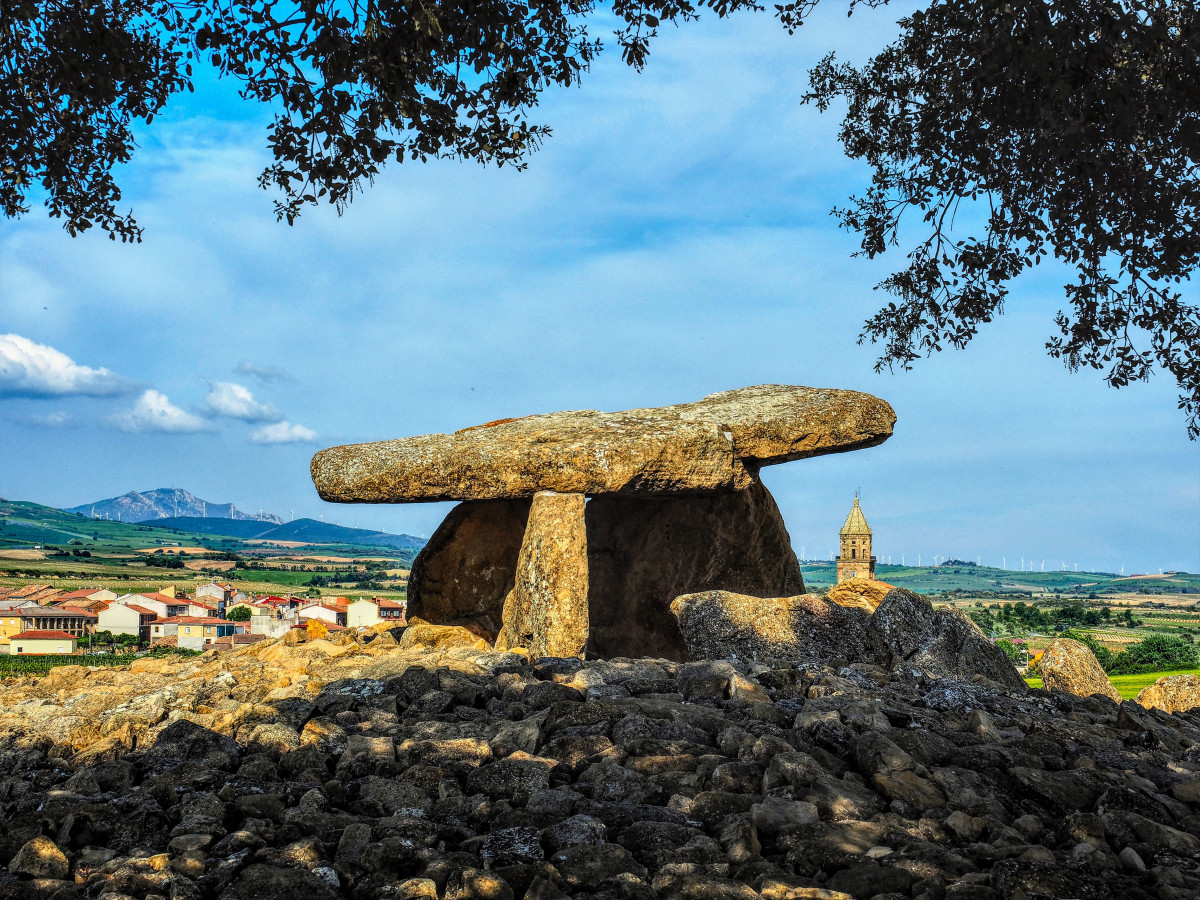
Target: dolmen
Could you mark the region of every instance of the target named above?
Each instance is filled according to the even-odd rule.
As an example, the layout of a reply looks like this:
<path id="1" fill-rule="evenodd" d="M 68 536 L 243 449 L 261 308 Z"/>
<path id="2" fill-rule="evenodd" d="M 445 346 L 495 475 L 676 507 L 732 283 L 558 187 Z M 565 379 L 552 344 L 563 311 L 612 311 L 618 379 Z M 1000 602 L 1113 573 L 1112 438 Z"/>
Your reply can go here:
<path id="1" fill-rule="evenodd" d="M 314 455 L 310 473 L 322 499 L 353 504 L 459 501 L 414 560 L 408 586 L 407 615 L 432 623 L 464 626 L 502 649 L 524 648 L 534 656 L 656 657 L 684 661 L 688 653 L 670 604 L 680 595 L 715 589 L 760 597 L 787 597 L 805 593 L 801 570 L 777 504 L 758 476 L 762 466 L 876 446 L 892 435 L 896 415 L 887 402 L 861 392 L 782 385 L 761 385 L 713 394 L 693 403 L 612 413 L 585 410 L 503 419 L 454 432 L 330 448 Z"/>

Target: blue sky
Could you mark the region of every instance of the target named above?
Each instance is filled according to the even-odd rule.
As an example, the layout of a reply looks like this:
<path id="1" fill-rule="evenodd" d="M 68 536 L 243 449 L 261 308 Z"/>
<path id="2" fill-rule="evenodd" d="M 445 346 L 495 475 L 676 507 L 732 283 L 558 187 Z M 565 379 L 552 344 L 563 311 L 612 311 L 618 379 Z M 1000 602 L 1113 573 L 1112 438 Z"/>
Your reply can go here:
<path id="1" fill-rule="evenodd" d="M 941 353 L 908 373 L 874 374 L 875 348 L 854 343 L 864 319 L 888 299 L 871 288 L 903 258 L 853 259 L 855 237 L 838 229 L 828 212 L 866 184 L 867 170 L 840 154 L 837 117 L 800 104 L 806 70 L 829 48 L 858 61 L 893 35 L 899 7 L 854 14 L 828 7 L 791 38 L 766 14 L 666 30 L 639 76 L 608 51 L 579 89 L 550 92 L 533 117 L 556 132 L 524 173 L 455 162 L 392 166 L 342 215 L 312 209 L 292 228 L 274 221 L 271 196 L 254 184 L 265 157 L 265 109 L 239 101 L 230 85 L 204 85 L 143 133 L 141 150 L 119 179 L 146 234 L 142 245 L 116 245 L 97 234 L 71 239 L 37 207 L 21 221 L 0 221 L 0 334 L 14 336 L 0 342 L 0 495 L 63 506 L 174 484 L 215 502 L 414 534 L 430 534 L 449 505 L 337 506 L 319 501 L 308 477 L 308 459 L 322 446 L 443 431 L 508 416 L 564 409 L 620 409 L 688 401 L 714 391 L 767 382 L 859 389 L 887 398 L 899 414 L 894 438 L 872 450 L 787 464 L 764 471 L 799 551 L 828 558 L 856 487 L 884 558 L 945 556 L 1118 571 L 1200 570 L 1200 465 L 1167 376 L 1114 392 L 1090 371 L 1072 374 L 1044 353 L 1067 275 L 1046 267 L 1018 282 L 1003 316 L 964 351 Z"/>

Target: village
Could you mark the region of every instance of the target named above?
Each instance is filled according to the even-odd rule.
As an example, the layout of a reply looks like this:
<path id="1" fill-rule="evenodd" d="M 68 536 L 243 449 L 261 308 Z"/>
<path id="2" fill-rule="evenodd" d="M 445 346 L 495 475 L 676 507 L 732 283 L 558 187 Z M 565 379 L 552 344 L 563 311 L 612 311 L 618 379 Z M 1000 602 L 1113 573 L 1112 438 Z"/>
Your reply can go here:
<path id="1" fill-rule="evenodd" d="M 304 597 L 248 594 L 225 582 L 209 581 L 188 592 L 173 584 L 152 593 L 119 594 L 102 586 L 64 592 L 44 583 L 0 588 L 0 655 L 68 655 L 80 652 L 96 652 L 108 643 L 141 648 L 176 648 L 195 651 L 221 650 L 283 636 L 293 629 L 322 630 L 328 633 L 387 622 L 405 625 L 404 604 L 386 598 Z"/>

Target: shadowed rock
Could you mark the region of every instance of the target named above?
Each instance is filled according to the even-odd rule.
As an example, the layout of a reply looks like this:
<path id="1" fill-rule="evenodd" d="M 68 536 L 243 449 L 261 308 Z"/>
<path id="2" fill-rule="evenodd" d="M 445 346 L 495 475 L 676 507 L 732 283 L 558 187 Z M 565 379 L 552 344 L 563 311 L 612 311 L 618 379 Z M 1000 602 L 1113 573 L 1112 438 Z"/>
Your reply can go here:
<path id="1" fill-rule="evenodd" d="M 515 584 L 504 603 L 502 629 L 496 643 L 496 650 L 527 648 L 531 658 L 582 656 L 588 637 L 588 562 L 584 518 L 585 498 L 578 494 L 560 494 L 546 491 L 534 495 L 516 567 Z"/>
<path id="2" fill-rule="evenodd" d="M 604 496 L 589 501 L 586 511 L 589 579 L 590 653 L 601 657 L 646 656 L 687 660 L 687 646 L 670 608 L 673 600 L 682 594 L 718 590 L 758 596 L 789 596 L 805 592 L 802 574 L 776 502 L 761 482 L 755 478 L 747 489 L 734 494 L 653 498 Z"/>
<path id="3" fill-rule="evenodd" d="M 1083 697 L 1099 694 L 1108 698 L 1119 704 L 1123 699 L 1110 681 L 1091 650 L 1080 642 L 1064 638 L 1060 638 L 1051 642 L 1043 653 L 1039 665 L 1044 689 L 1068 693 Z"/>
<path id="4" fill-rule="evenodd" d="M 978 674 L 1013 692 L 1024 693 L 1029 689 L 1007 656 L 987 638 L 969 618 L 955 610 L 934 609 L 925 597 L 904 589 L 892 589 L 868 620 L 869 639 L 886 650 L 892 668 L 903 664 L 921 669 L 935 676 L 969 680 Z"/>
<path id="5" fill-rule="evenodd" d="M 735 659 L 778 667 L 794 667 L 810 663 L 827 664 L 836 659 L 847 661 L 875 661 L 879 653 L 863 640 L 868 616 L 860 610 L 845 608 L 814 595 L 763 599 L 724 591 L 707 591 L 677 597 L 669 607 L 678 620 L 690 657 L 695 660 Z"/>
<path id="6" fill-rule="evenodd" d="M 459 624 L 470 627 L 491 639 L 500 631 L 505 598 L 513 587 L 516 564 L 529 514 L 530 503 L 526 500 L 461 503 L 452 510 L 414 560 L 407 587 L 407 615 L 440 624 Z"/>
<path id="7" fill-rule="evenodd" d="M 310 471 L 321 498 L 335 502 L 398 502 L 527 498 L 542 490 L 590 495 L 731 492 L 748 488 L 758 467 L 824 454 L 875 446 L 890 437 L 896 416 L 887 402 L 860 392 L 791 386 L 763 385 L 709 395 L 700 402 L 612 413 L 585 410 L 501 420 L 452 433 L 330 448 L 314 455 Z"/>

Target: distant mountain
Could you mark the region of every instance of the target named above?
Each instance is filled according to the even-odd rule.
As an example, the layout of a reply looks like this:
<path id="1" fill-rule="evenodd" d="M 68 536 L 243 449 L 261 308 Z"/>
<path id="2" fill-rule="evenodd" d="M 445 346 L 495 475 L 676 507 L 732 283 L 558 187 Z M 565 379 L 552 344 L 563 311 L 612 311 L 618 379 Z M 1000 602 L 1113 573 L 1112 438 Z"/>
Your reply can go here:
<path id="1" fill-rule="evenodd" d="M 90 518 L 117 520 L 124 522 L 152 522 L 157 525 L 159 519 L 178 517 L 210 518 L 232 520 L 252 520 L 258 523 L 283 524 L 283 518 L 273 514 L 256 512 L 249 514 L 235 508 L 234 504 L 213 503 L 202 499 L 183 489 L 164 488 L 145 492 L 130 492 L 122 496 L 81 505 L 66 510 Z"/>
<path id="2" fill-rule="evenodd" d="M 245 540 L 283 541 L 316 544 L 353 544 L 386 548 L 414 553 L 425 545 L 426 540 L 413 536 L 346 527 L 305 518 L 279 524 L 249 520 L 223 520 L 210 517 L 181 516 L 155 519 L 144 523 L 160 528 L 171 528 L 186 532 L 227 536 Z"/>

